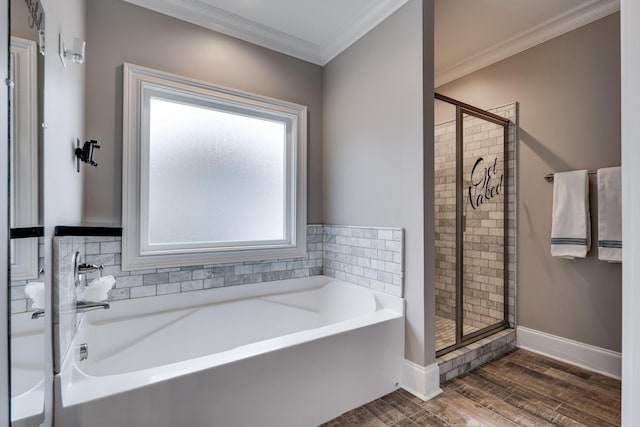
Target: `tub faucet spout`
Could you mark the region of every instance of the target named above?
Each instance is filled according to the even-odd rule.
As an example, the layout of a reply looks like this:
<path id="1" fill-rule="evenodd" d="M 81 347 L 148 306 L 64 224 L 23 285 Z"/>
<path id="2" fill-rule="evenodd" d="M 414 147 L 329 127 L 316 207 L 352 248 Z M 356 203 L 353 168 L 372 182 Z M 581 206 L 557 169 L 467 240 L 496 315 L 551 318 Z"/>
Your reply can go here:
<path id="1" fill-rule="evenodd" d="M 76 303 L 77 311 L 80 312 L 88 311 L 101 308 L 104 309 L 109 309 L 110 307 L 109 303 L 107 302 L 82 302 L 80 301 Z"/>

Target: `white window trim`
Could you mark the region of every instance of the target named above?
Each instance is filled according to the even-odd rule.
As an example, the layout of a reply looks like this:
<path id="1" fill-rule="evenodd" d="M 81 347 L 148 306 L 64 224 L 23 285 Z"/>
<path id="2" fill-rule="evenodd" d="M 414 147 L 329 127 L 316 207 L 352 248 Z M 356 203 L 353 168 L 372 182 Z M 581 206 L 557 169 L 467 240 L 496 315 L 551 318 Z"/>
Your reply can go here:
<path id="1" fill-rule="evenodd" d="M 131 64 L 125 63 L 123 79 L 123 163 L 122 212 L 123 227 L 122 244 L 122 270 L 161 268 L 302 257 L 306 256 L 306 183 L 307 107 L 300 105 L 223 87 Z M 141 189 L 144 185 L 141 126 L 143 122 L 142 109 L 145 91 L 158 89 L 184 93 L 197 97 L 208 96 L 289 118 L 295 141 L 291 148 L 292 178 L 290 190 L 286 197 L 291 201 L 287 210 L 291 224 L 284 241 L 265 243 L 249 242 L 241 246 L 214 246 L 207 248 L 186 248 L 178 250 L 161 249 L 152 252 L 142 244 L 141 231 L 147 225 L 143 213 Z"/>
<path id="2" fill-rule="evenodd" d="M 10 151 L 12 170 L 10 197 L 11 201 L 10 227 L 32 226 L 38 223 L 38 147 L 37 44 L 33 41 L 10 36 L 10 55 L 12 59 L 11 78 L 15 84 L 11 97 L 14 111 L 10 126 L 12 137 Z M 38 278 L 38 238 L 10 240 L 11 280 L 26 280 Z"/>

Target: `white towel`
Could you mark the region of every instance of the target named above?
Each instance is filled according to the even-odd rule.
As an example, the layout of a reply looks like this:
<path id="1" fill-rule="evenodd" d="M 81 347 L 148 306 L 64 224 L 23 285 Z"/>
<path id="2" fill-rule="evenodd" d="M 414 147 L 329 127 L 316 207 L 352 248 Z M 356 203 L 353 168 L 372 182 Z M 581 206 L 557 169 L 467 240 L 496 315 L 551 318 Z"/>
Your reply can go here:
<path id="1" fill-rule="evenodd" d="M 108 298 L 108 293 L 116 283 L 115 278 L 111 275 L 106 276 L 94 279 L 90 284 L 83 288 L 78 297 L 78 301 L 89 302 L 105 302 Z"/>
<path id="2" fill-rule="evenodd" d="M 554 174 L 553 208 L 551 240 L 551 256 L 570 259 L 577 258 L 585 258 L 590 248 L 590 223 L 588 170 L 575 171 L 558 173 Z"/>
<path id="3" fill-rule="evenodd" d="M 31 307 L 36 310 L 40 309 L 44 309 L 45 301 L 45 290 L 43 282 L 31 282 L 26 285 L 24 292 L 32 301 Z"/>
<path id="4" fill-rule="evenodd" d="M 621 190 L 621 167 L 611 167 L 597 170 L 598 208 L 598 256 L 600 260 L 611 262 L 622 262 L 622 241 Z"/>

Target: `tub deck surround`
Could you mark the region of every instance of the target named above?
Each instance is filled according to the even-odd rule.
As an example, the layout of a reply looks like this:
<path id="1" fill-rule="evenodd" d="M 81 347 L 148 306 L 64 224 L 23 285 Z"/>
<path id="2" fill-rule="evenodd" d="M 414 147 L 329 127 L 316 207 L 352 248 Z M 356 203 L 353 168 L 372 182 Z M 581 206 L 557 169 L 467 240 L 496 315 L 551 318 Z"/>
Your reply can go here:
<path id="1" fill-rule="evenodd" d="M 309 420 L 308 425 L 318 424 L 342 412 L 393 390 L 401 380 L 404 332 L 403 291 L 403 230 L 391 228 L 308 225 L 306 258 L 145 270 L 121 271 L 121 238 L 117 236 L 80 236 L 82 230 L 74 230 L 73 236 L 54 237 L 54 336 L 54 365 L 58 418 L 59 425 L 93 425 L 105 413 L 111 413 L 110 404 L 122 409 L 120 422 L 104 425 L 179 425 L 190 419 L 192 425 L 206 425 L 213 409 L 222 426 L 261 424 L 266 413 L 274 417 L 272 426 L 301 425 L 290 420 Z M 115 275 L 116 285 L 110 292 L 111 310 L 78 315 L 74 311 L 76 290 L 73 284 L 71 257 L 78 250 L 86 263 L 104 265 L 103 275 Z M 149 396 L 158 401 L 180 401 L 180 410 L 170 413 L 159 412 L 150 417 L 139 407 L 152 405 Z M 90 362 L 79 368 L 74 361 L 80 336 L 95 343 L 89 348 Z M 350 307 L 351 317 L 364 300 L 369 312 L 344 321 L 333 312 Z M 306 292 L 310 306 L 289 301 L 294 296 L 265 297 L 271 293 Z M 327 274 L 343 279 L 337 293 L 333 286 L 313 291 L 331 279 L 322 275 L 327 262 Z M 248 415 L 236 402 L 247 397 L 261 403 Z M 295 406 L 294 414 L 277 418 L 273 408 L 282 408 Z M 131 308 L 136 308 L 118 321 L 102 321 Z M 189 345 L 174 344 L 176 337 L 190 338 Z M 97 273 L 84 275 L 85 282 L 97 277 Z M 352 297 L 355 291 L 375 297 Z M 87 319 L 77 335 L 78 320 Z M 236 330 L 244 331 L 242 340 L 237 341 Z M 109 335 L 107 340 L 95 342 L 96 337 Z M 129 346 L 119 339 L 129 335 Z M 317 306 L 322 301 L 331 301 L 323 307 Z M 261 334 L 255 333 L 255 326 L 260 325 Z M 267 313 L 262 320 L 255 313 Z M 115 344 L 117 349 L 100 345 Z M 175 398 L 176 390 L 185 390 Z M 261 296 L 247 303 L 247 298 Z M 224 303 L 215 298 L 229 298 Z M 180 412 L 182 418 L 171 418 Z"/>
<path id="2" fill-rule="evenodd" d="M 111 310 L 84 314 L 73 347 L 85 341 L 89 346 L 89 358 L 81 363 L 74 352 L 68 352 L 61 375 L 55 376 L 59 398 L 56 415 L 59 425 L 126 425 L 149 426 L 200 425 L 246 425 L 284 426 L 317 425 L 347 410 L 388 393 L 396 388 L 402 373 L 404 325 L 404 303 L 402 299 L 323 276 L 310 277 L 220 289 L 215 292 L 200 291 L 118 302 Z M 251 410 L 247 411 L 246 402 L 251 402 Z"/>
<path id="3" fill-rule="evenodd" d="M 38 425 L 41 421 L 44 405 L 44 318 L 32 319 L 30 313 L 12 314 L 11 323 L 11 411 L 12 425 L 22 425 L 18 423 L 28 425 Z"/>

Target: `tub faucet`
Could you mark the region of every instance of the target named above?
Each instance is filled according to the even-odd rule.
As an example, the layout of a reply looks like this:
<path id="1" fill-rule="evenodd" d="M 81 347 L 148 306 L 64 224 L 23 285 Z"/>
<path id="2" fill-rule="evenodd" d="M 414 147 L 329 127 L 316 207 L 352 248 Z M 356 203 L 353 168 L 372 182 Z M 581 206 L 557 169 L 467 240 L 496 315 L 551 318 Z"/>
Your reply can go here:
<path id="1" fill-rule="evenodd" d="M 109 309 L 110 307 L 109 303 L 107 302 L 87 302 L 79 301 L 76 303 L 76 307 L 78 312 L 82 312 L 96 309 L 100 308 L 105 309 Z"/>
<path id="2" fill-rule="evenodd" d="M 91 273 L 97 270 L 103 271 L 104 267 L 103 265 L 90 264 L 82 263 L 78 265 L 78 273 L 81 274 Z"/>

